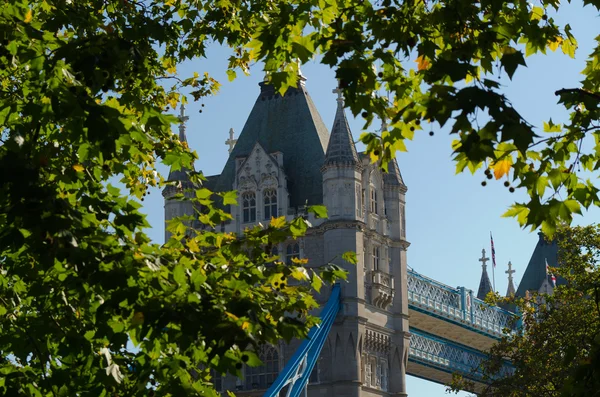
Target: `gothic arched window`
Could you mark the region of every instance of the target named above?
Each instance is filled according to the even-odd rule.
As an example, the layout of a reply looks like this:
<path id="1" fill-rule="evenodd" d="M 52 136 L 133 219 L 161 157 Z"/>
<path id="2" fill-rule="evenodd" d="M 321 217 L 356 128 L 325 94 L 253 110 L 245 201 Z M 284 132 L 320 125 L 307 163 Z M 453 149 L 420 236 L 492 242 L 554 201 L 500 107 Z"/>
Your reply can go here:
<path id="1" fill-rule="evenodd" d="M 286 252 L 286 264 L 291 266 L 292 262 L 292 258 L 299 258 L 300 256 L 299 244 L 297 243 L 292 243 L 287 245 Z"/>
<path id="2" fill-rule="evenodd" d="M 256 222 L 256 194 L 253 192 L 246 192 L 242 194 L 243 223 Z"/>
<path id="3" fill-rule="evenodd" d="M 272 346 L 264 346 L 260 348 L 259 357 L 263 363 L 263 365 L 256 367 L 245 366 L 245 385 L 246 390 L 259 389 L 267 389 L 276 379 L 279 373 L 279 355 L 277 349 Z"/>
<path id="4" fill-rule="evenodd" d="M 263 194 L 264 212 L 265 220 L 269 220 L 272 217 L 277 217 L 278 212 L 277 207 L 277 190 L 270 188 L 264 190 Z"/>

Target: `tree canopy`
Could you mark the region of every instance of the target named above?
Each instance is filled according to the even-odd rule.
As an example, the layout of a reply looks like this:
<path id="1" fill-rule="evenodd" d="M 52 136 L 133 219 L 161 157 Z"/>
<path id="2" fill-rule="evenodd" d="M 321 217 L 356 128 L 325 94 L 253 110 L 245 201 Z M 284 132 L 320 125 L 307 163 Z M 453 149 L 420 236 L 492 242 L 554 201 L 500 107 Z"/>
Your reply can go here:
<path id="1" fill-rule="evenodd" d="M 489 357 L 479 369 L 490 383 L 478 395 L 485 396 L 598 396 L 600 392 L 600 272 L 598 260 L 600 253 L 600 225 L 559 229 L 557 236 L 559 247 L 559 267 L 548 269 L 561 281 L 551 295 L 534 293 L 527 297 L 514 300 L 521 314 L 522 323 L 517 334 L 505 335 L 490 351 Z M 455 390 L 472 389 L 468 381 L 458 378 L 453 386 Z M 501 369 L 509 361 L 514 371 L 510 377 L 499 376 Z"/>
<path id="2" fill-rule="evenodd" d="M 215 225 L 232 218 L 221 207 L 236 204 L 234 192 L 214 194 L 202 187 L 202 174 L 188 173 L 197 188 L 190 192 L 175 184 L 178 200 L 192 200 L 203 229 L 190 229 L 190 218 L 177 218 L 167 226 L 174 236 L 162 246 L 150 242 L 145 232 L 148 225 L 135 198 L 143 200 L 148 187 L 169 185 L 156 171 L 156 161 L 189 171 L 196 156 L 170 132 L 177 119 L 166 112 L 183 100 L 178 90 L 187 86 L 198 99 L 214 91 L 217 83 L 208 76 L 181 79 L 173 75 L 178 61 L 203 54 L 206 41 L 227 39 L 231 45 L 244 40 L 257 17 L 251 6 L 240 20 L 231 19 L 219 4 L 184 4 L 124 1 L 10 1 L 0 6 L 0 123 L 2 127 L 0 158 L 0 394 L 33 396 L 120 395 L 215 395 L 209 370 L 239 374 L 243 365 L 258 365 L 257 345 L 304 337 L 316 320 L 309 312 L 318 306 L 311 292 L 345 274 L 333 265 L 309 270 L 302 259 L 288 267 L 270 253 L 272 245 L 302 236 L 309 224 L 305 219 L 276 218 L 266 227 L 259 225 L 238 236 L 212 231 Z M 327 216 L 322 207 L 309 209 L 319 216 Z M 175 81 L 171 89 L 159 84 L 166 79 Z M 112 185 L 120 180 L 126 192 Z"/>
<path id="3" fill-rule="evenodd" d="M 366 131 L 375 118 L 387 119 L 387 128 L 383 132 L 365 132 L 361 137 L 373 161 L 381 160 L 382 168 L 400 151 L 406 150 L 405 140 L 410 139 L 427 125 L 433 129 L 450 124 L 450 134 L 457 136 L 452 146 L 457 171 L 482 172 L 489 178 L 505 178 L 510 191 L 520 187 L 528 192 L 529 201 L 512 205 L 506 216 L 515 217 L 522 226 L 541 227 L 546 234 L 552 234 L 559 223 L 571 221 L 573 214 L 599 203 L 596 184 L 586 177 L 599 169 L 600 61 L 600 36 L 595 39 L 598 44 L 588 57 L 580 86 L 556 90 L 557 99 L 570 114 L 569 120 L 525 120 L 502 91 L 498 76 L 505 75 L 511 78 L 518 69 L 526 66 L 526 56 L 561 50 L 566 56 L 575 57 L 577 42 L 568 23 L 560 27 L 549 14 L 562 12 L 560 1 L 551 0 L 535 2 L 493 0 L 471 1 L 459 0 L 437 1 L 418 0 L 398 1 L 385 0 L 372 2 L 320 0 L 272 4 L 249 44 L 231 61 L 230 67 L 246 69 L 247 61 L 263 60 L 272 82 L 283 89 L 295 83 L 297 66 L 294 59 L 305 62 L 316 54 L 321 62 L 334 68 L 349 107 L 354 114 L 364 117 Z M 597 0 L 583 0 L 592 12 L 599 12 L 600 4 Z"/>
<path id="4" fill-rule="evenodd" d="M 521 223 L 552 232 L 558 222 L 570 220 L 573 212 L 599 203 L 594 183 L 578 179 L 575 163 L 594 173 L 598 167 L 600 47 L 590 54 L 581 87 L 566 87 L 556 93 L 572 116 L 559 125 L 547 120 L 545 139 L 510 105 L 493 76 L 497 70 L 512 76 L 530 54 L 559 50 L 572 57 L 577 45 L 568 25 L 558 27 L 547 11 L 561 7 L 558 1 L 527 2 L 494 0 L 402 1 L 315 0 L 201 1 L 171 0 L 4 0 L 0 9 L 0 117 L 1 133 L 0 160 L 0 353 L 0 387 L 5 394 L 43 395 L 113 394 L 143 395 L 150 383 L 163 395 L 210 394 L 208 368 L 236 372 L 244 362 L 256 363 L 256 358 L 245 347 L 306 334 L 314 319 L 306 313 L 316 305 L 307 286 L 280 284 L 291 276 L 320 287 L 321 278 L 300 266 L 285 267 L 269 255 L 269 244 L 300 236 L 308 225 L 302 218 L 289 224 L 277 219 L 267 228 L 250 229 L 242 238 L 210 231 L 210 227 L 230 217 L 215 202 L 233 204 L 233 195 L 198 189 L 192 199 L 205 210 L 199 216 L 208 230 L 190 230 L 184 218 L 169 225 L 175 236 L 162 247 L 151 243 L 143 230 L 148 226 L 134 198 L 143 199 L 148 187 L 166 185 L 156 168 L 157 162 L 188 170 L 197 156 L 170 132 L 177 119 L 168 113 L 184 100 L 183 90 L 196 100 L 215 92 L 220 84 L 209 75 L 178 76 L 176 67 L 183 61 L 206 56 L 206 48 L 215 41 L 231 49 L 228 72 L 231 79 L 262 61 L 270 82 L 283 91 L 296 83 L 299 65 L 314 57 L 335 69 L 350 109 L 370 123 L 377 117 L 388 119 L 388 130 L 361 136 L 373 159 L 384 167 L 426 123 L 451 124 L 458 171 L 485 169 L 491 178 L 511 177 L 513 185 L 528 190 L 530 200 L 508 211 Z M 331 266 L 322 273 L 329 282 L 342 273 Z M 125 184 L 125 193 L 110 185 L 115 179 Z M 140 349 L 135 353 L 124 348 L 129 339 Z M 191 172 L 190 177 L 200 188 L 203 176 Z M 596 0 L 585 3 L 597 10 L 600 5 Z M 202 372 L 193 378 L 191 369 Z"/>

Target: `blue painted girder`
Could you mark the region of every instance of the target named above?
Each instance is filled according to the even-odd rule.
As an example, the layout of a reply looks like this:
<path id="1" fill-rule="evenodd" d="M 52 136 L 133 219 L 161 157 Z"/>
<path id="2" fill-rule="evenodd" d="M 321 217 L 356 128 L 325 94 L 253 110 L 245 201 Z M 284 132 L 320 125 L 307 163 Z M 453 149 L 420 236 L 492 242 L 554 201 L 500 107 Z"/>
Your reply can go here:
<path id="1" fill-rule="evenodd" d="M 311 373 L 318 359 L 323 346 L 334 322 L 340 307 L 340 285 L 334 285 L 329 299 L 321 314 L 321 322 L 313 327 L 306 338 L 288 362 L 283 370 L 271 386 L 264 395 L 264 397 L 278 397 L 283 389 L 288 386 L 285 397 L 299 397 L 307 384 Z"/>

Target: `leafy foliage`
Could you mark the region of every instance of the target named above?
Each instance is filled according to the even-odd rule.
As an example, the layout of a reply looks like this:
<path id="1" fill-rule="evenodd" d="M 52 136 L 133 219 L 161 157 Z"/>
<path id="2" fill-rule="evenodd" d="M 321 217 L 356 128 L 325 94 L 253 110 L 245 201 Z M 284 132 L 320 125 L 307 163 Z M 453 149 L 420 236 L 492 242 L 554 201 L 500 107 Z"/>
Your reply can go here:
<path id="1" fill-rule="evenodd" d="M 600 272 L 598 260 L 600 253 L 600 226 L 595 226 L 559 229 L 557 236 L 559 243 L 559 267 L 549 269 L 559 276 L 560 283 L 551 295 L 534 293 L 527 299 L 516 299 L 516 304 L 521 315 L 522 328 L 519 334 L 504 337 L 491 349 L 489 359 L 483 364 L 482 369 L 491 384 L 478 395 L 488 396 L 597 396 L 600 389 Z M 506 359 L 514 366 L 514 375 L 507 377 L 497 376 Z M 455 390 L 473 388 L 463 379 L 456 377 L 453 386 Z"/>
<path id="2" fill-rule="evenodd" d="M 184 218 L 169 225 L 174 236 L 163 248 L 150 243 L 143 230 L 148 226 L 134 198 L 143 199 L 148 187 L 165 185 L 156 168 L 157 160 L 176 169 L 190 169 L 197 156 L 171 134 L 171 125 L 178 120 L 166 112 L 186 100 L 180 93 L 187 89 L 196 100 L 215 92 L 220 84 L 208 75 L 178 76 L 176 67 L 185 60 L 206 56 L 206 47 L 215 41 L 232 49 L 227 74 L 231 80 L 261 60 L 271 82 L 281 92 L 297 83 L 299 65 L 317 54 L 321 62 L 335 68 L 351 111 L 364 116 L 368 126 L 376 116 L 389 120 L 387 131 L 362 135 L 373 161 L 381 160 L 383 168 L 427 122 L 451 123 L 458 171 L 492 168 L 497 178 L 509 177 L 530 194 L 529 202 L 517 204 L 507 212 L 524 225 L 541 226 L 547 233 L 582 209 L 599 203 L 596 185 L 577 176 L 576 163 L 592 173 L 598 169 L 600 137 L 597 121 L 600 110 L 600 45 L 589 55 L 581 87 L 556 91 L 561 102 L 571 113 L 571 119 L 560 124 L 546 123 L 549 136 L 542 139 L 502 94 L 492 74 L 498 66 L 511 77 L 531 54 L 560 50 L 572 58 L 578 45 L 568 26 L 559 27 L 546 11 L 561 8 L 556 0 L 542 0 L 539 5 L 510 1 L 452 1 L 262 0 L 247 2 L 166 0 L 5 0 L 0 3 L 0 123 L 1 127 L 0 168 L 0 260 L 2 266 L 0 320 L 0 387 L 4 394 L 44 395 L 109 394 L 143 395 L 149 382 L 163 395 L 210 394 L 208 368 L 236 372 L 244 358 L 255 361 L 246 346 L 303 335 L 314 320 L 309 315 L 296 320 L 287 313 L 305 314 L 314 304 L 307 287 L 321 288 L 320 276 L 301 270 L 302 263 L 286 268 L 268 255 L 269 244 L 300 236 L 307 226 L 303 218 L 248 231 L 242 240 L 218 233 L 190 231 Z M 198 218 L 209 227 L 229 217 L 213 201 L 232 205 L 236 197 L 201 189 L 190 199 L 206 208 Z M 343 274 L 339 268 L 329 266 L 321 274 L 328 282 Z M 292 287 L 281 283 L 290 277 L 311 282 Z M 116 178 L 126 186 L 125 194 L 109 184 Z M 592 136 L 593 148 L 584 153 L 582 142 Z M 135 354 L 124 347 L 129 339 L 140 348 Z M 401 59 L 417 59 L 414 69 Z M 316 217 L 325 215 L 323 208 L 315 208 Z M 598 10 L 598 0 L 585 1 Z M 199 186 L 201 175 L 191 175 Z"/>
<path id="3" fill-rule="evenodd" d="M 1 126 L 0 169 L 0 394 L 33 396 L 112 395 L 217 395 L 210 382 L 210 369 L 238 374 L 244 363 L 257 366 L 256 345 L 304 337 L 317 320 L 308 313 L 317 306 L 310 292 L 345 275 L 339 267 L 305 268 L 304 262 L 286 266 L 270 254 L 272 244 L 301 237 L 309 226 L 304 219 L 279 220 L 267 228 L 248 229 L 242 237 L 212 231 L 212 226 L 231 218 L 221 207 L 236 204 L 235 192 L 215 194 L 202 187 L 202 175 L 189 173 L 198 190 L 190 193 L 178 185 L 166 186 L 179 192 L 174 199 L 193 201 L 204 230 L 190 229 L 188 218 L 176 219 L 167 226 L 173 236 L 163 247 L 151 243 L 144 230 L 149 226 L 139 209 L 148 187 L 168 185 L 156 171 L 157 160 L 175 169 L 189 169 L 196 156 L 170 132 L 177 119 L 166 112 L 185 100 L 180 93 L 185 88 L 197 99 L 215 92 L 219 84 L 207 75 L 182 79 L 175 75 L 177 63 L 203 54 L 208 41 L 226 42 L 233 48 L 248 41 L 262 5 L 246 4 L 235 12 L 226 3 L 107 1 L 10 1 L 0 2 L 0 122 Z M 125 192 L 111 185 L 116 179 L 124 184 Z M 327 216 L 323 208 L 314 208 L 315 215 Z M 288 286 L 290 277 L 302 282 Z M 159 84 L 172 80 L 172 88 Z"/>

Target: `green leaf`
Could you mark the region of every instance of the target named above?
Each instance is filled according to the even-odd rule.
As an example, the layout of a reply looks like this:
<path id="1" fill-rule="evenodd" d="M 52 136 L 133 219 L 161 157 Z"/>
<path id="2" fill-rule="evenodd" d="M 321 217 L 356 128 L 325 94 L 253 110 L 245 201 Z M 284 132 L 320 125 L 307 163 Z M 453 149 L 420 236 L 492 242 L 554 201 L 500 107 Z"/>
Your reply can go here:
<path id="1" fill-rule="evenodd" d="M 295 238 L 300 237 L 305 235 L 307 229 L 307 225 L 306 221 L 302 218 L 295 218 L 290 224 L 290 233 L 291 231 L 293 237 Z"/>
<path id="2" fill-rule="evenodd" d="M 235 71 L 231 69 L 227 69 L 226 71 L 227 77 L 228 75 L 228 80 L 231 82 L 235 80 L 237 76 L 237 75 Z"/>
<path id="3" fill-rule="evenodd" d="M 311 280 L 311 287 L 316 291 L 319 293 L 321 289 L 323 282 L 322 280 L 317 273 L 313 271 L 312 273 Z"/>
<path id="4" fill-rule="evenodd" d="M 575 58 L 575 52 L 577 48 L 577 44 L 574 38 L 568 38 L 562 41 L 561 48 L 564 54 L 565 54 L 572 58 Z"/>
<path id="5" fill-rule="evenodd" d="M 541 176 L 537 179 L 536 183 L 536 187 L 537 193 L 540 197 L 543 197 L 545 190 L 548 185 L 548 178 L 543 176 Z"/>
<path id="6" fill-rule="evenodd" d="M 185 268 L 182 264 L 177 264 L 174 269 L 173 272 L 173 277 L 174 281 L 181 285 L 187 284 L 186 283 L 186 279 Z"/>
<path id="7" fill-rule="evenodd" d="M 238 205 L 237 198 L 237 193 L 234 191 L 229 191 L 221 194 L 223 198 L 223 205 Z"/>
<path id="8" fill-rule="evenodd" d="M 526 65 L 523 53 L 520 50 L 513 53 L 507 53 L 503 54 L 500 60 L 501 63 L 508 75 L 511 80 L 515 72 L 519 65 L 526 66 Z"/>
<path id="9" fill-rule="evenodd" d="M 197 189 L 195 192 L 196 198 L 200 199 L 201 200 L 205 200 L 211 197 L 212 193 L 209 189 L 205 188 L 200 188 L 202 189 Z"/>
<path id="10" fill-rule="evenodd" d="M 525 205 L 519 204 L 512 204 L 509 208 L 501 217 L 516 217 L 520 225 L 523 226 L 527 223 L 527 218 L 529 214 L 530 210 Z"/>
<path id="11" fill-rule="evenodd" d="M 314 213 L 316 218 L 328 218 L 328 215 L 326 207 L 322 205 L 316 205 L 308 207 L 308 213 Z"/>
<path id="12" fill-rule="evenodd" d="M 207 277 L 200 269 L 196 269 L 192 272 L 191 281 L 192 283 L 195 291 L 200 291 L 201 289 L 202 284 L 206 281 Z"/>
<path id="13" fill-rule="evenodd" d="M 348 252 L 343 253 L 342 258 L 343 259 L 348 262 L 354 265 L 356 265 L 358 262 L 356 252 L 350 251 L 346 251 Z"/>

